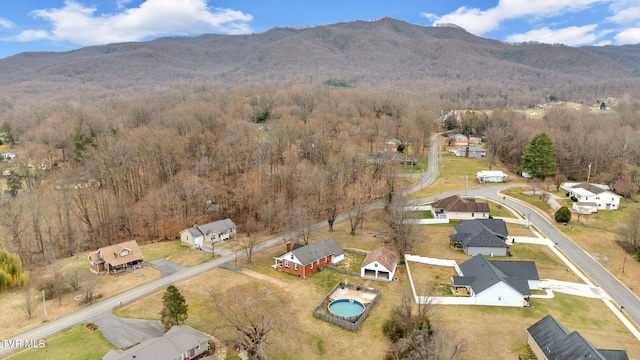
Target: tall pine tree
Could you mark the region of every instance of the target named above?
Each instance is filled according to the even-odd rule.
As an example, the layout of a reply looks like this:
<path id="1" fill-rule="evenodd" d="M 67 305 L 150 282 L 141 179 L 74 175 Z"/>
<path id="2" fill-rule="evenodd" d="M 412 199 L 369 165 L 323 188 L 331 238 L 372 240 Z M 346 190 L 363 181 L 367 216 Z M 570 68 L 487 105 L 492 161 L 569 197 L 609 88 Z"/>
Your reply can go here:
<path id="1" fill-rule="evenodd" d="M 160 313 L 161 317 L 161 322 L 167 329 L 184 322 L 187 318 L 188 305 L 186 303 L 185 299 L 174 285 L 167 286 L 167 288 L 163 297 L 163 308 Z"/>
<path id="2" fill-rule="evenodd" d="M 545 133 L 538 133 L 527 146 L 522 157 L 522 162 L 520 167 L 520 171 L 529 173 L 531 177 L 543 180 L 546 178 L 555 176 L 556 166 L 556 149 L 549 135 Z"/>

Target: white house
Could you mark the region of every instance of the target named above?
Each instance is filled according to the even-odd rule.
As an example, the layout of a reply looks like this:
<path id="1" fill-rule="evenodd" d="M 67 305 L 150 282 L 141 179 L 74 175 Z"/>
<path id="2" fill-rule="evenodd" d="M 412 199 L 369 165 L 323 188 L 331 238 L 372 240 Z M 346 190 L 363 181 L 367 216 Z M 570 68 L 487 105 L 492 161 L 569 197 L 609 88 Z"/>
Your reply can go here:
<path id="1" fill-rule="evenodd" d="M 452 277 L 454 294 L 462 294 L 473 297 L 477 305 L 505 306 L 524 307 L 530 306 L 529 299 L 532 289 L 538 289 L 539 276 L 534 261 L 526 261 L 490 260 L 480 254 L 459 265 L 460 275 Z"/>
<path id="2" fill-rule="evenodd" d="M 559 186 L 568 193 L 566 195 L 573 199 L 578 203 L 595 203 L 598 210 L 614 210 L 619 208 L 620 201 L 622 197 L 610 190 L 607 185 L 599 184 L 594 184 L 586 182 L 581 183 L 567 182 Z"/>
<path id="3" fill-rule="evenodd" d="M 484 202 L 477 202 L 472 198 L 464 198 L 457 195 L 453 195 L 436 201 L 431 204 L 431 212 L 434 219 L 440 219 L 447 218 L 451 220 L 470 220 L 479 218 L 482 219 L 488 219 L 490 214 L 490 208 L 488 203 Z"/>
<path id="4" fill-rule="evenodd" d="M 484 183 L 495 182 L 493 183 L 501 182 L 505 182 L 509 179 L 508 175 L 501 171 L 482 170 L 476 173 L 476 178 L 480 183 Z"/>
<path id="5" fill-rule="evenodd" d="M 230 236 L 236 233 L 236 226 L 231 219 L 225 219 L 201 225 L 195 225 L 192 227 L 185 229 L 180 232 L 181 243 L 196 248 L 200 248 L 211 245 L 213 243 L 221 241 L 228 240 Z"/>
<path id="6" fill-rule="evenodd" d="M 381 247 L 368 254 L 361 266 L 361 278 L 372 278 L 378 280 L 384 280 L 389 281 L 393 280 L 397 266 L 398 259 L 395 253 L 385 247 Z"/>

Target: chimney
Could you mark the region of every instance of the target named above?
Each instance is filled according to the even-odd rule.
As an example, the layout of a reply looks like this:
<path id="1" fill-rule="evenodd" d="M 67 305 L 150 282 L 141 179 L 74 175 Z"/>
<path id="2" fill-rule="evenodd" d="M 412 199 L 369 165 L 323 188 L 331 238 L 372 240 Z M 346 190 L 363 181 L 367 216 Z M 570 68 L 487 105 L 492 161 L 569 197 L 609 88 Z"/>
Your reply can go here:
<path id="1" fill-rule="evenodd" d="M 286 252 L 290 252 L 292 249 L 292 245 L 290 241 L 289 241 L 287 242 L 286 243 Z"/>

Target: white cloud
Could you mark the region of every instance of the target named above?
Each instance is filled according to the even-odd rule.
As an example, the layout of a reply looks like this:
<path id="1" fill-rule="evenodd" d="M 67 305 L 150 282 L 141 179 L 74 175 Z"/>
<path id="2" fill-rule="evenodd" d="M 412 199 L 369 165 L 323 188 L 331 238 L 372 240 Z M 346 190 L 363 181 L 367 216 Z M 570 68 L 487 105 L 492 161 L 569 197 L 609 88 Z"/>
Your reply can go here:
<path id="1" fill-rule="evenodd" d="M 10 28 L 14 27 L 14 23 L 4 18 L 0 17 L 0 28 Z"/>
<path id="2" fill-rule="evenodd" d="M 500 24 L 504 21 L 515 19 L 525 18 L 532 21 L 560 15 L 569 12 L 578 12 L 589 8 L 594 5 L 602 3 L 608 3 L 613 0 L 500 0 L 495 7 L 484 10 L 478 8 L 462 7 L 451 13 L 443 15 L 433 21 L 434 24 L 443 23 L 452 23 L 460 26 L 477 35 L 481 35 L 499 28 Z"/>
<path id="3" fill-rule="evenodd" d="M 26 41 L 44 38 L 59 41 L 66 41 L 82 45 L 94 45 L 114 42 L 137 41 L 153 36 L 176 34 L 184 35 L 211 32 L 230 34 L 248 33 L 252 31 L 248 23 L 252 20 L 252 16 L 235 10 L 220 8 L 210 9 L 207 5 L 207 0 L 146 0 L 137 8 L 121 9 L 118 13 L 108 14 L 96 14 L 96 8 L 85 6 L 73 0 L 66 0 L 65 5 L 61 8 L 42 9 L 33 11 L 34 16 L 48 21 L 53 25 L 50 31 L 27 30 L 13 38 L 19 41 Z M 127 2 L 119 1 L 121 6 Z"/>
<path id="4" fill-rule="evenodd" d="M 598 35 L 594 31 L 599 26 L 595 24 L 580 26 L 574 26 L 558 29 L 552 29 L 545 27 L 533 30 L 520 34 L 514 34 L 507 37 L 505 41 L 514 42 L 520 42 L 535 41 L 543 43 L 554 44 L 558 43 L 573 46 L 583 45 L 592 43 L 598 39 Z"/>
<path id="5" fill-rule="evenodd" d="M 610 9 L 614 14 L 605 20 L 616 23 L 623 25 L 634 24 L 640 24 L 640 0 L 619 0 L 610 4 Z"/>
<path id="6" fill-rule="evenodd" d="M 637 28 L 632 28 L 626 29 L 620 32 L 614 37 L 617 45 L 636 44 L 640 43 L 640 28 L 636 27 Z"/>

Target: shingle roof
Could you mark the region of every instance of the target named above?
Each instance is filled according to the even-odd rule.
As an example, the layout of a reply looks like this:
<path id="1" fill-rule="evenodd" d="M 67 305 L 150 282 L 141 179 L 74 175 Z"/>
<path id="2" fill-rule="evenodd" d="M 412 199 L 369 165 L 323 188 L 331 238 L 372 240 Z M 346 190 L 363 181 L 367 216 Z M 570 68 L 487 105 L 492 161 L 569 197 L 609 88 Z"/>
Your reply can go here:
<path id="1" fill-rule="evenodd" d="M 396 267 L 398 259 L 395 253 L 385 247 L 381 247 L 370 253 L 366 257 L 361 267 L 365 267 L 365 266 L 377 261 L 387 269 L 391 271 Z"/>
<path id="2" fill-rule="evenodd" d="M 454 225 L 454 229 L 455 233 L 449 236 L 450 240 L 456 242 L 462 242 L 465 246 L 472 247 L 498 247 L 507 248 L 508 246 L 504 240 L 508 235 L 506 224 L 502 219 L 476 219 L 475 220 L 467 221 Z"/>
<path id="3" fill-rule="evenodd" d="M 143 259 L 142 253 L 135 239 L 128 241 L 101 248 L 96 251 L 89 254 L 89 258 L 96 263 L 103 261 L 112 265 L 112 266 L 116 266 L 128 263 L 137 260 Z M 128 250 L 128 255 L 120 256 L 123 250 Z"/>
<path id="4" fill-rule="evenodd" d="M 312 243 L 291 251 L 304 266 L 329 255 L 336 256 L 344 254 L 345 252 L 334 239 L 329 239 L 313 243 Z"/>
<path id="5" fill-rule="evenodd" d="M 474 212 L 490 212 L 489 203 L 479 203 L 475 201 L 475 199 L 462 198 L 458 195 L 454 195 L 449 197 L 442 199 L 431 204 L 432 208 L 441 208 L 447 211 Z"/>
<path id="6" fill-rule="evenodd" d="M 459 266 L 463 276 L 453 276 L 454 285 L 461 286 L 471 286 L 476 295 L 496 284 L 500 282 L 504 282 L 512 287 L 522 295 L 530 295 L 528 280 L 538 280 L 539 278 L 534 262 L 530 261 L 505 261 L 489 260 L 482 254 L 474 256 Z M 472 277 L 464 276 L 464 274 L 472 275 Z"/>
<path id="7" fill-rule="evenodd" d="M 622 350 L 600 350 L 595 348 L 587 339 L 583 337 L 576 331 L 570 332 L 551 315 L 548 315 L 543 318 L 528 328 L 527 331 L 548 359 L 563 360 L 583 359 L 584 358 L 606 360 L 629 360 L 628 356 L 626 352 Z"/>
<path id="8" fill-rule="evenodd" d="M 102 360 L 131 360 L 135 354 L 135 360 L 171 360 L 181 358 L 183 353 L 198 346 L 198 345 L 207 341 L 209 336 L 186 325 L 175 325 L 162 336 L 146 340 L 124 351 L 118 350 L 111 350 L 103 356 Z"/>
<path id="9" fill-rule="evenodd" d="M 192 227 L 186 229 L 191 235 L 195 237 L 208 234 L 209 232 L 218 233 L 223 233 L 231 230 L 236 227 L 232 220 L 227 218 L 227 219 L 220 220 L 201 225 L 196 225 Z"/>

